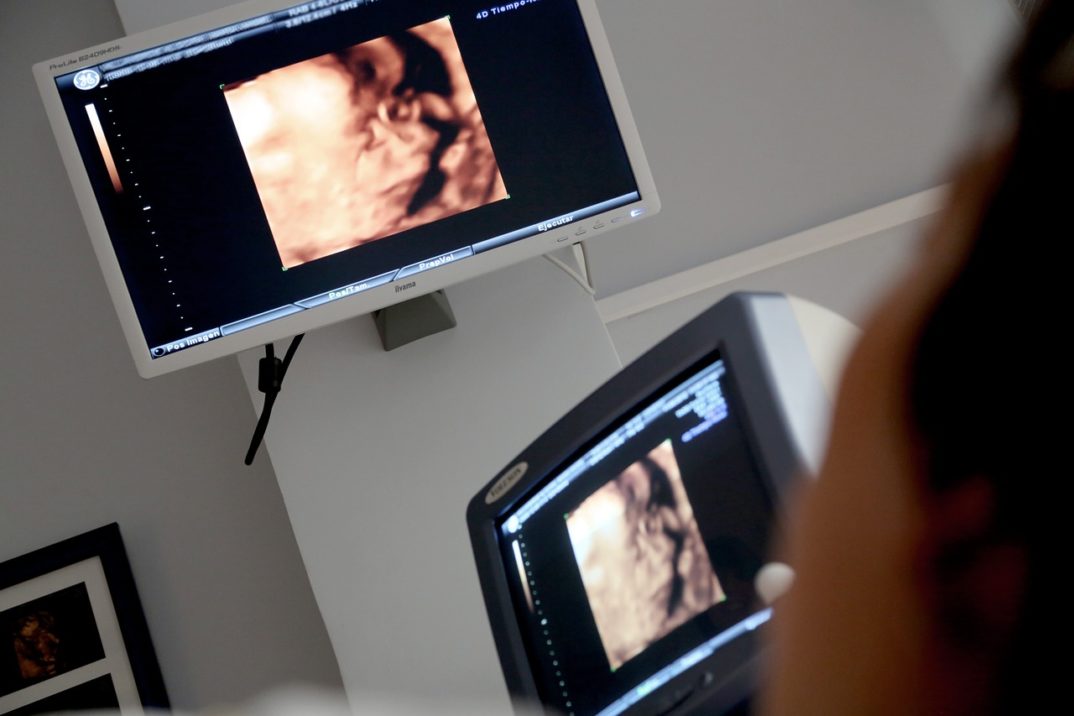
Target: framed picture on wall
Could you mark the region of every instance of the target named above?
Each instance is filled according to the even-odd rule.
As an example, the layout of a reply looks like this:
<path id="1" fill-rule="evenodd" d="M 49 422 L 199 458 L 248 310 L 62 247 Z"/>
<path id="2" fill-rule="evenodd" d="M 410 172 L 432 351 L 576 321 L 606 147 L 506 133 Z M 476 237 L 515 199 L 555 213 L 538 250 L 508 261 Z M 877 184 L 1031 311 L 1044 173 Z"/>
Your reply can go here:
<path id="1" fill-rule="evenodd" d="M 0 713 L 21 716 L 62 711 L 117 709 L 123 714 L 142 714 L 146 708 L 168 708 L 166 692 L 118 526 L 111 524 L 0 564 Z"/>

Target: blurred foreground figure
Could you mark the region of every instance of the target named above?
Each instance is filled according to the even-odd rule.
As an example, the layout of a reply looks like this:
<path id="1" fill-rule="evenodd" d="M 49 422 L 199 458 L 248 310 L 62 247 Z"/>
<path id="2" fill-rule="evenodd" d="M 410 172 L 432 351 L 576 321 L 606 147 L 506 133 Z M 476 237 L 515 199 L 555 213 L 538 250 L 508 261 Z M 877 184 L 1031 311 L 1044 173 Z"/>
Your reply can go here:
<path id="1" fill-rule="evenodd" d="M 1060 570 L 1068 564 L 1067 537 L 1070 419 L 1060 412 L 1069 404 L 1071 367 L 1060 347 L 1070 322 L 1068 280 L 1058 248 L 1073 239 L 1070 172 L 1074 162 L 1074 2 L 1043 2 L 1004 80 L 995 120 L 956 172 L 946 206 L 926 238 L 919 262 L 874 314 L 846 370 L 836 409 L 828 455 L 818 482 L 803 497 L 791 528 L 786 559 L 798 573 L 793 588 L 776 606 L 774 667 L 764 705 L 769 716 L 913 714 L 1044 714 L 1070 711 L 1060 671 L 1066 672 L 1065 641 L 1071 633 L 1069 607 L 1060 601 Z"/>

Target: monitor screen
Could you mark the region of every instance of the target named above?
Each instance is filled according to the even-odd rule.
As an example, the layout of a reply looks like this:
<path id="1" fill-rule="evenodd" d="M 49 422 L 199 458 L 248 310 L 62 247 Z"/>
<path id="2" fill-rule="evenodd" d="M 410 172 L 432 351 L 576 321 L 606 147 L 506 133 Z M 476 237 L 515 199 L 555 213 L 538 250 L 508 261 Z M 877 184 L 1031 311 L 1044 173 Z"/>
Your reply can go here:
<path id="1" fill-rule="evenodd" d="M 567 713 L 608 715 L 622 713 L 744 630 L 753 629 L 768 617 L 758 606 L 752 581 L 767 555 L 772 502 L 746 438 L 738 401 L 728 379 L 726 362 L 716 353 L 665 387 L 503 517 L 499 527 L 502 554 L 522 632 L 542 701 Z"/>
<path id="2" fill-rule="evenodd" d="M 471 499 L 467 511 L 467 522 L 487 613 L 508 690 L 523 711 L 537 703 L 549 712 L 577 715 L 717 714 L 741 707 L 755 687 L 763 654 L 762 631 L 771 614 L 756 593 L 755 578 L 767 561 L 789 487 L 819 466 L 828 401 L 810 345 L 803 336 L 800 303 L 776 293 L 737 293 L 725 298 L 667 337 L 582 400 L 527 447 Z"/>
<path id="3" fill-rule="evenodd" d="M 319 0 L 292 6 L 261 0 L 34 66 L 42 95 L 138 368 L 143 375 L 154 375 L 389 305 L 525 258 L 607 232 L 658 210 L 658 202 L 592 0 L 526 0 L 494 4 L 461 0 Z"/>

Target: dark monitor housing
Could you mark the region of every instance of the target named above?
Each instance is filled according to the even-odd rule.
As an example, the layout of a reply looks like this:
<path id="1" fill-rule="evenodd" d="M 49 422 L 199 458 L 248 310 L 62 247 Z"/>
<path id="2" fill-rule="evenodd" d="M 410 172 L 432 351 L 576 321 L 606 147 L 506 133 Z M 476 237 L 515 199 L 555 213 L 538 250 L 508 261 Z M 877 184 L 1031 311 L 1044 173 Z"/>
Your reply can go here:
<path id="1" fill-rule="evenodd" d="M 611 232 L 657 212 L 660 204 L 593 0 L 309 0 L 254 0 L 40 63 L 33 72 L 137 369 L 148 378 L 389 306 L 543 253 Z"/>
<path id="2" fill-rule="evenodd" d="M 597 714 L 719 713 L 742 703 L 752 691 L 760 652 L 758 630 L 771 615 L 755 596 L 754 577 L 766 561 L 785 488 L 799 475 L 810 473 L 818 463 L 817 414 L 829 405 L 788 298 L 775 294 L 735 294 L 706 311 L 619 373 L 549 429 L 469 502 L 467 520 L 490 623 L 509 691 L 515 703 L 578 716 Z"/>

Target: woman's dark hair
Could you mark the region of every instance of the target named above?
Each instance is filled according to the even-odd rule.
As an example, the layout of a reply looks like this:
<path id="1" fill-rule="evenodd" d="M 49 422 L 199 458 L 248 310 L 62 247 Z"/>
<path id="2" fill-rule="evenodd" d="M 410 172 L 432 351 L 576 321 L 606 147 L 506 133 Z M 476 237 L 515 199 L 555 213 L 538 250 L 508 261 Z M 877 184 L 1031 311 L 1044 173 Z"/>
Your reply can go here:
<path id="1" fill-rule="evenodd" d="M 989 541 L 1023 548 L 1028 560 L 1027 580 L 1014 639 L 1003 660 L 996 704 L 996 713 L 1043 713 L 1068 699 L 1062 693 L 1065 664 L 1043 652 L 1065 653 L 1065 637 L 1070 634 L 1070 607 L 1059 599 L 1061 578 L 1057 566 L 1070 563 L 1066 525 L 1071 507 L 1063 497 L 1072 474 L 1074 423 L 1066 412 L 1071 405 L 1070 377 L 1074 367 L 1063 347 L 1072 323 L 1066 312 L 1073 282 L 1061 256 L 1074 235 L 1074 1 L 1044 1 L 1030 20 L 1026 35 L 1002 79 L 1001 98 L 1013 108 L 1014 129 L 994 192 L 980 212 L 974 239 L 962 271 L 952 280 L 923 328 L 911 367 L 910 410 L 921 440 L 929 488 L 937 494 L 972 479 L 987 479 L 995 495 L 996 510 Z"/>

